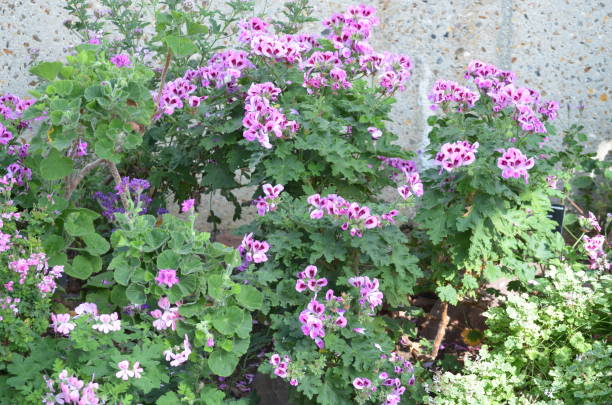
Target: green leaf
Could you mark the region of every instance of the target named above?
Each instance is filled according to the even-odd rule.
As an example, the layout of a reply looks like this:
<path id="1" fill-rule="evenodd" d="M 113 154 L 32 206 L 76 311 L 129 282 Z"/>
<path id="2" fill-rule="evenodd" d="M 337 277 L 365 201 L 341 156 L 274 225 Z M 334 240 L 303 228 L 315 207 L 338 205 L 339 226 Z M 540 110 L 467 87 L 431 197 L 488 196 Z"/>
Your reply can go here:
<path id="1" fill-rule="evenodd" d="M 165 38 L 165 42 L 172 52 L 176 57 L 181 57 L 190 56 L 199 50 L 189 38 L 172 35 Z"/>
<path id="2" fill-rule="evenodd" d="M 78 209 L 80 210 L 69 213 L 64 224 L 65 231 L 72 236 L 82 237 L 86 235 L 94 234 L 95 232 L 93 222 L 99 215 L 92 211 L 85 209 Z"/>
<path id="3" fill-rule="evenodd" d="M 130 303 L 126 296 L 126 288 L 123 286 L 119 285 L 115 285 L 112 290 L 111 293 L 111 298 L 110 296 L 112 303 L 113 303 L 118 306 L 126 306 Z"/>
<path id="4" fill-rule="evenodd" d="M 110 244 L 105 238 L 100 235 L 96 233 L 87 234 L 81 237 L 85 243 L 87 247 L 86 248 L 87 252 L 93 255 L 101 255 L 107 252 L 110 248 Z"/>
<path id="5" fill-rule="evenodd" d="M 244 311 L 239 308 L 235 306 L 228 306 L 230 307 L 225 307 L 214 313 L 212 320 L 213 326 L 221 333 L 229 336 L 234 334 L 234 333 L 241 325 L 245 316 Z"/>
<path id="6" fill-rule="evenodd" d="M 180 256 L 172 250 L 164 250 L 157 258 L 157 265 L 158 269 L 175 269 L 175 270 L 179 268 L 179 264 Z"/>
<path id="7" fill-rule="evenodd" d="M 494 282 L 503 277 L 504 276 L 504 272 L 500 269 L 500 267 L 491 263 L 488 263 L 483 272 L 483 275 L 485 279 L 489 282 Z"/>
<path id="8" fill-rule="evenodd" d="M 200 394 L 200 400 L 202 400 L 205 405 L 222 405 L 225 397 L 225 393 L 209 385 L 204 387 Z"/>
<path id="9" fill-rule="evenodd" d="M 92 274 L 96 271 L 96 267 L 92 259 L 82 255 L 79 255 L 74 258 L 71 265 L 66 267 L 65 270 L 67 274 L 75 278 L 83 280 L 87 279 Z"/>
<path id="10" fill-rule="evenodd" d="M 126 295 L 129 301 L 134 304 L 144 304 L 146 301 L 146 295 L 143 286 L 136 284 L 130 284 L 126 290 Z"/>
<path id="11" fill-rule="evenodd" d="M 436 291 L 440 300 L 444 302 L 447 302 L 453 305 L 456 305 L 458 301 L 458 297 L 457 292 L 453 287 L 449 285 L 443 286 L 437 286 Z"/>
<path id="12" fill-rule="evenodd" d="M 214 374 L 219 376 L 226 377 L 230 376 L 234 371 L 239 361 L 239 357 L 231 353 L 220 350 L 215 350 L 208 359 L 208 363 L 209 367 Z"/>
<path id="13" fill-rule="evenodd" d="M 114 285 L 113 280 L 113 271 L 106 271 L 96 275 L 88 279 L 86 286 L 92 287 L 103 288 L 109 288 Z"/>
<path id="14" fill-rule="evenodd" d="M 200 260 L 196 255 L 191 255 L 183 258 L 180 262 L 179 266 L 182 274 L 188 274 L 195 273 L 202 270 L 203 268 L 202 262 Z"/>
<path id="15" fill-rule="evenodd" d="M 188 21 L 187 24 L 187 32 L 189 35 L 202 34 L 207 34 L 209 31 L 208 27 L 193 21 Z"/>
<path id="16" fill-rule="evenodd" d="M 263 303 L 263 294 L 258 290 L 254 287 L 249 285 L 242 285 L 239 292 L 236 296 L 238 303 L 242 306 L 250 310 L 256 310 L 261 308 Z"/>
<path id="17" fill-rule="evenodd" d="M 43 78 L 50 81 L 56 78 L 60 71 L 62 67 L 62 63 L 58 62 L 43 62 L 30 69 L 30 72 L 35 75 Z"/>
<path id="18" fill-rule="evenodd" d="M 175 392 L 171 391 L 170 391 L 168 392 L 167 392 L 156 401 L 156 405 L 175 405 L 181 403 L 180 399 Z"/>
<path id="19" fill-rule="evenodd" d="M 53 148 L 45 159 L 44 157 L 40 164 L 40 172 L 42 177 L 47 180 L 59 180 L 71 174 L 73 169 L 73 163 L 71 159 L 62 155 L 58 150 Z"/>
<path id="20" fill-rule="evenodd" d="M 58 94 L 65 97 L 70 95 L 72 93 L 74 86 L 74 81 L 70 80 L 58 80 L 52 83 L 55 89 Z"/>

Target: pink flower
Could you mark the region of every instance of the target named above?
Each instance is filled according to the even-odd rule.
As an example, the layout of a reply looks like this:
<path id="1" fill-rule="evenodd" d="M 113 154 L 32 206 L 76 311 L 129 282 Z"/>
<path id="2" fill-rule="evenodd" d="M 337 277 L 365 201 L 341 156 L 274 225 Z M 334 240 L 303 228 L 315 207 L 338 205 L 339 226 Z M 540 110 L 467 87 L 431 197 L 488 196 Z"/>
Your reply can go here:
<path id="1" fill-rule="evenodd" d="M 110 58 L 111 63 L 112 63 L 117 67 L 121 68 L 122 67 L 126 67 L 130 66 L 132 62 L 130 60 L 129 55 L 125 54 L 116 54 Z"/>
<path id="2" fill-rule="evenodd" d="M 163 297 L 158 300 L 158 305 L 163 311 L 163 312 L 159 309 L 150 312 L 150 314 L 155 320 L 153 323 L 154 328 L 158 330 L 164 330 L 170 328 L 173 330 L 176 330 L 176 324 L 180 317 L 178 303 L 175 303 L 176 307 L 171 307 L 170 303 L 167 297 Z"/>
<path id="3" fill-rule="evenodd" d="M 370 133 L 373 140 L 376 140 L 382 137 L 382 131 L 379 129 L 375 127 L 368 127 L 368 132 Z"/>
<path id="4" fill-rule="evenodd" d="M 475 161 L 475 154 L 479 146 L 478 142 L 471 144 L 466 141 L 460 141 L 453 143 L 446 143 L 442 146 L 440 151 L 435 158 L 435 164 L 441 166 L 440 173 L 443 169 L 449 172 L 459 167 L 469 165 Z"/>
<path id="5" fill-rule="evenodd" d="M 132 370 L 134 374 L 134 378 L 139 379 L 141 378 L 141 373 L 143 372 L 143 368 L 140 367 L 140 363 L 139 362 L 135 362 Z"/>
<path id="6" fill-rule="evenodd" d="M 516 178 L 523 177 L 527 185 L 529 176 L 527 171 L 533 167 L 535 162 L 533 158 L 528 159 L 519 149 L 513 148 L 509 148 L 506 150 L 502 150 L 502 156 L 498 158 L 497 165 L 502 171 L 502 177 L 506 179 L 511 177 Z"/>
<path id="7" fill-rule="evenodd" d="M 269 246 L 268 242 L 255 240 L 252 233 L 251 233 L 244 236 L 240 246 L 238 248 L 239 252 L 243 255 L 248 262 L 261 263 L 267 261 L 267 256 L 265 253 L 269 250 Z"/>
<path id="8" fill-rule="evenodd" d="M 121 328 L 121 322 L 118 318 L 118 315 L 115 311 L 111 314 L 103 314 L 98 316 L 96 321 L 101 322 L 93 325 L 92 326 L 93 329 L 103 333 L 107 334 L 112 331 L 119 331 Z"/>
<path id="9" fill-rule="evenodd" d="M 70 314 L 57 314 L 51 313 L 52 326 L 54 332 L 59 333 L 65 335 L 69 335 L 72 330 L 76 327 L 76 323 L 70 322 Z"/>
<path id="10" fill-rule="evenodd" d="M 191 211 L 194 207 L 195 203 L 195 199 L 189 199 L 184 201 L 183 200 L 181 207 L 181 211 L 184 213 Z"/>
<path id="11" fill-rule="evenodd" d="M 354 379 L 353 384 L 354 387 L 359 390 L 365 389 L 370 387 L 371 386 L 371 382 L 369 379 L 365 378 L 358 377 Z"/>
<path id="12" fill-rule="evenodd" d="M 182 352 L 175 353 L 169 349 L 164 352 L 165 357 L 166 361 L 170 361 L 170 365 L 173 367 L 176 367 L 186 362 L 188 358 L 191 353 L 191 348 L 188 337 L 187 335 L 184 335 L 183 348 Z"/>
<path id="13" fill-rule="evenodd" d="M 176 270 L 172 269 L 160 269 L 157 276 L 155 280 L 159 286 L 165 286 L 169 288 L 178 283 L 179 283 L 179 279 L 176 275 Z"/>
<path id="14" fill-rule="evenodd" d="M 130 377 L 134 377 L 135 374 L 133 370 L 130 369 L 130 365 L 129 361 L 125 360 L 118 363 L 117 366 L 120 370 L 116 373 L 116 377 L 125 381 L 127 381 Z"/>
<path id="15" fill-rule="evenodd" d="M 91 303 L 85 302 L 86 303 L 82 303 L 75 308 L 75 312 L 77 315 L 90 314 L 96 316 L 98 315 L 98 311 L 97 306 L 95 303 Z"/>

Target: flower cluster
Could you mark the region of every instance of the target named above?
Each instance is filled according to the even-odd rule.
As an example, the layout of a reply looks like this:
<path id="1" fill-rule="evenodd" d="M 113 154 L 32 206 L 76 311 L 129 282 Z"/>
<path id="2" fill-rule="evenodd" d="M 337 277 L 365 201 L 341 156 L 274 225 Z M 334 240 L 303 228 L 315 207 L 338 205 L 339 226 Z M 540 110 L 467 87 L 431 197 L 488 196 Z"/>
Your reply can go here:
<path id="1" fill-rule="evenodd" d="M 133 366 L 134 367 L 130 368 L 130 363 L 127 359 L 118 363 L 117 366 L 120 370 L 115 374 L 117 378 L 127 381 L 130 378 L 140 379 L 144 370 L 140 366 L 140 362 L 134 362 Z"/>
<path id="2" fill-rule="evenodd" d="M 73 375 L 69 376 L 67 370 L 62 370 L 58 376 L 58 380 L 59 386 L 56 388 L 60 391 L 56 393 L 55 381 L 46 377 L 45 380 L 49 392 L 47 392 L 43 399 L 44 405 L 65 404 L 90 405 L 96 405 L 101 403 L 95 392 L 99 388 L 98 384 L 92 381 L 87 384 Z"/>
<path id="3" fill-rule="evenodd" d="M 281 378 L 285 379 L 289 377 L 289 373 L 288 369 L 290 364 L 291 364 L 291 360 L 289 356 L 284 356 L 283 358 L 278 354 L 274 353 L 270 358 L 270 363 L 274 368 L 274 374 Z M 293 386 L 297 386 L 299 381 L 295 378 L 290 378 L 290 384 Z"/>
<path id="4" fill-rule="evenodd" d="M 280 193 L 284 190 L 284 186 L 279 184 L 273 187 L 271 184 L 264 184 L 262 188 L 264 192 L 264 196 L 261 196 L 254 200 L 253 203 L 256 207 L 257 211 L 260 216 L 264 216 L 268 212 L 276 210 L 278 203 L 280 199 Z"/>
<path id="5" fill-rule="evenodd" d="M 191 353 L 191 348 L 188 337 L 187 335 L 184 335 L 184 339 L 183 344 L 182 351 L 178 351 L 182 348 L 178 347 L 175 349 L 176 353 L 169 349 L 165 350 L 163 353 L 165 357 L 166 361 L 169 361 L 171 366 L 176 367 L 186 362 L 188 358 Z"/>
<path id="6" fill-rule="evenodd" d="M 532 89 L 524 87 L 516 87 L 513 83 L 517 76 L 512 72 L 502 70 L 493 65 L 478 61 L 472 61 L 469 65 L 466 72 L 466 78 L 473 78 L 475 84 L 493 100 L 493 111 L 498 112 L 509 106 L 513 106 L 515 110 L 514 118 L 525 132 L 547 133 L 542 120 L 555 120 L 560 105 L 554 101 L 542 102 L 539 93 Z M 538 117 L 538 113 L 543 116 Z"/>
<path id="7" fill-rule="evenodd" d="M 286 133 L 296 133 L 299 127 L 297 122 L 288 120 L 281 110 L 271 105 L 271 102 L 276 100 L 281 91 L 271 82 L 256 84 L 252 84 L 247 93 L 245 104 L 245 115 L 243 119 L 243 125 L 245 129 L 242 136 L 250 142 L 257 140 L 263 147 L 268 149 L 272 148 L 270 141 L 270 133 L 279 139 Z"/>
<path id="8" fill-rule="evenodd" d="M 325 318 L 325 305 L 319 302 L 315 299 L 311 300 L 306 309 L 301 312 L 298 319 L 302 325 L 301 329 L 303 334 L 311 338 L 319 348 L 324 348 L 324 343 L 322 338 L 325 336 L 324 322 Z"/>
<path id="9" fill-rule="evenodd" d="M 315 288 L 315 296 L 301 313 L 298 318 L 302 325 L 301 329 L 304 335 L 310 337 L 319 348 L 324 348 L 324 342 L 322 338 L 325 336 L 325 328 L 337 329 L 346 327 L 348 322 L 344 314 L 346 310 L 345 304 L 350 304 L 342 297 L 338 297 L 334 295 L 334 291 L 330 289 L 325 293 L 325 304 L 321 303 L 316 300 L 316 294 L 319 290 Z"/>
<path id="10" fill-rule="evenodd" d="M 121 330 L 121 320 L 119 320 L 118 313 L 114 312 L 110 314 L 102 314 L 98 316 L 94 316 L 94 318 L 98 323 L 92 324 L 92 329 L 96 330 L 102 333 L 107 334 L 113 331 L 117 331 Z"/>
<path id="11" fill-rule="evenodd" d="M 352 84 L 347 79 L 347 73 L 340 58 L 338 52 L 324 51 L 326 52 L 316 51 L 305 61 L 301 65 L 301 69 L 305 71 L 304 76 L 304 81 L 303 85 L 307 90 L 310 95 L 317 89 L 324 87 L 330 87 L 334 90 L 344 89 L 348 89 L 352 88 Z"/>
<path id="12" fill-rule="evenodd" d="M 435 164 L 440 166 L 440 174 L 444 168 L 449 173 L 456 168 L 469 165 L 475 161 L 475 154 L 479 146 L 478 142 L 471 144 L 466 141 L 459 141 L 452 143 L 446 143 L 442 146 L 440 151 L 435 158 Z"/>
<path id="13" fill-rule="evenodd" d="M 36 99 L 23 99 L 11 93 L 6 93 L 0 97 L 0 116 L 7 121 L 16 121 L 15 127 L 18 129 L 28 128 L 31 121 L 27 120 L 21 120 L 23 115 L 32 105 L 36 103 Z M 13 134 L 10 132 L 0 123 L 0 144 L 6 144 L 13 138 Z"/>
<path id="14" fill-rule="evenodd" d="M 529 175 L 527 171 L 533 167 L 535 162 L 533 158 L 528 159 L 519 149 L 513 148 L 509 148 L 506 150 L 501 150 L 502 156 L 498 158 L 497 165 L 502 171 L 502 177 L 505 179 L 512 177 L 513 178 L 517 178 L 523 177 L 527 185 Z"/>
<path id="15" fill-rule="evenodd" d="M 41 279 L 37 286 L 39 290 L 42 294 L 49 294 L 54 292 L 56 288 L 56 279 L 61 277 L 63 273 L 63 266 L 54 266 L 50 270 L 47 261 L 47 256 L 43 253 L 33 253 L 26 259 L 22 258 L 9 262 L 8 268 L 19 274 L 19 284 L 23 284 L 25 283 L 31 268 L 36 268 L 36 277 Z M 0 230 L 0 239 L 5 236 Z M 2 245 L 6 246 L 4 242 L 0 242 L 0 248 Z"/>
<path id="16" fill-rule="evenodd" d="M 119 68 L 125 67 L 129 67 L 132 63 L 129 57 L 129 55 L 125 54 L 116 54 L 110 58 L 110 62 Z"/>
<path id="17" fill-rule="evenodd" d="M 341 230 L 349 231 L 351 236 L 363 237 L 363 230 L 370 229 L 382 226 L 381 218 L 390 222 L 388 214 L 381 217 L 371 214 L 370 208 L 366 206 L 361 206 L 357 203 L 348 201 L 341 197 L 335 194 L 330 194 L 325 197 L 321 197 L 318 193 L 308 197 L 307 202 L 315 209 L 310 212 L 311 219 L 320 219 L 326 214 L 335 217 L 344 221 L 341 226 Z"/>
<path id="18" fill-rule="evenodd" d="M 13 298 L 9 296 L 7 296 L 3 298 L 0 298 L 0 309 L 5 310 L 9 309 L 13 314 L 13 315 L 17 315 L 19 312 L 19 308 L 16 306 L 21 302 L 21 298 Z M 4 319 L 1 315 L 0 317 L 0 321 L 4 320 Z M 6 284 L 4 288 L 8 288 Z"/>
<path id="19" fill-rule="evenodd" d="M 269 249 L 269 244 L 265 241 L 258 241 L 253 238 L 253 233 L 249 233 L 243 237 L 243 239 L 238 249 L 240 253 L 247 262 L 262 263 L 268 260 L 266 253 Z"/>
<path id="20" fill-rule="evenodd" d="M 96 192 L 93 196 L 103 208 L 102 215 L 111 221 L 115 221 L 115 213 L 124 213 L 125 209 L 120 203 L 120 195 L 123 194 L 130 198 L 134 204 L 140 208 L 140 215 L 146 214 L 152 201 L 151 197 L 144 192 L 151 186 L 147 180 L 127 177 L 123 177 L 120 184 L 115 186 L 115 193 L 109 192 L 110 193 Z"/>
<path id="21" fill-rule="evenodd" d="M 172 115 L 177 109 L 181 109 L 186 105 L 193 107 L 197 107 L 210 96 L 206 95 L 199 96 L 195 94 L 199 87 L 203 89 L 210 89 L 226 87 L 230 91 L 234 91 L 237 86 L 237 81 L 242 75 L 244 69 L 255 67 L 248 59 L 246 51 L 226 50 L 216 54 L 209 60 L 207 65 L 186 72 L 183 76 L 165 84 L 160 94 L 153 92 L 152 96 L 158 107 L 157 119 L 161 114 Z"/>
<path id="22" fill-rule="evenodd" d="M 353 387 L 357 390 L 360 397 L 369 398 L 376 393 L 383 401 L 380 405 L 396 405 L 401 402 L 401 398 L 406 389 L 402 380 L 403 378 L 406 385 L 414 385 L 415 381 L 414 369 L 410 361 L 404 360 L 396 353 L 392 352 L 390 356 L 383 354 L 381 356 L 382 361 L 387 359 L 394 371 L 388 373 L 384 371 L 379 372 L 377 378 L 374 382 L 367 378 L 363 377 L 358 377 L 353 380 Z M 375 345 L 376 347 L 380 349 L 380 345 Z M 411 375 L 408 379 L 406 375 Z"/>
<path id="23" fill-rule="evenodd" d="M 302 292 L 308 289 L 311 291 L 315 292 L 319 291 L 323 287 L 327 286 L 328 282 L 326 278 L 315 278 L 318 270 L 316 266 L 312 265 L 308 265 L 303 271 L 298 274 L 298 279 L 295 288 L 297 292 Z"/>
<path id="24" fill-rule="evenodd" d="M 452 102 L 457 104 L 457 111 L 462 112 L 469 108 L 473 107 L 480 97 L 478 93 L 473 91 L 466 87 L 461 86 L 455 82 L 447 80 L 437 80 L 431 92 L 428 97 L 433 104 L 432 109 L 436 110 L 440 104 L 444 111 L 448 111 Z"/>
<path id="25" fill-rule="evenodd" d="M 75 323 L 70 321 L 71 317 L 70 314 L 57 314 L 51 313 L 51 319 L 52 323 L 51 326 L 54 332 L 64 335 L 69 335 L 72 330 L 76 327 Z"/>
<path id="26" fill-rule="evenodd" d="M 606 237 L 602 234 L 602 228 L 594 214 L 589 212 L 589 218 L 580 217 L 580 222 L 587 225 L 587 227 L 598 233 L 594 236 L 590 237 L 586 235 L 583 238 L 583 246 L 590 260 L 590 269 L 610 270 L 611 267 L 604 247 L 609 245 L 606 241 Z"/>
<path id="27" fill-rule="evenodd" d="M 378 156 L 378 159 L 382 161 L 383 164 L 392 168 L 394 173 L 390 176 L 392 180 L 397 181 L 403 176 L 413 172 L 417 172 L 417 167 L 416 163 L 412 160 L 405 160 L 400 158 L 390 157 Z"/>
<path id="28" fill-rule="evenodd" d="M 176 274 L 176 270 L 172 269 L 160 269 L 155 279 L 156 283 L 161 287 L 165 286 L 170 289 L 175 284 L 179 283 L 179 279 Z"/>
<path id="29" fill-rule="evenodd" d="M 423 185 L 421 181 L 420 176 L 418 172 L 414 171 L 415 172 L 406 172 L 406 178 L 407 184 L 398 187 L 398 192 L 403 199 L 406 200 L 412 195 L 419 196 L 419 197 L 423 195 L 424 191 Z"/>
<path id="30" fill-rule="evenodd" d="M 156 320 L 153 323 L 154 328 L 158 330 L 164 330 L 170 328 L 174 331 L 176 328 L 177 321 L 181 318 L 179 312 L 180 302 L 176 302 L 174 307 L 172 307 L 168 298 L 166 297 L 161 297 L 158 301 L 158 307 L 162 309 L 157 309 L 150 312 L 150 315 Z"/>
<path id="31" fill-rule="evenodd" d="M 355 287 L 360 289 L 360 298 L 358 302 L 363 308 L 367 303 L 372 310 L 378 306 L 382 305 L 383 301 L 383 293 L 379 289 L 379 283 L 378 279 L 371 280 L 366 276 L 361 276 L 357 277 L 353 277 L 348 280 L 349 284 Z"/>

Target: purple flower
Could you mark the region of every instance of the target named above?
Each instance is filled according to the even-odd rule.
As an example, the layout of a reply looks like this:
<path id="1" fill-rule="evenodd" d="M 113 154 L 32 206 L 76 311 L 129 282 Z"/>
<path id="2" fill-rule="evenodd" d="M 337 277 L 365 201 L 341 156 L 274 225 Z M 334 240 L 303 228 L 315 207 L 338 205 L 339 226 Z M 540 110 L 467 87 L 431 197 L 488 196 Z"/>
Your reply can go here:
<path id="1" fill-rule="evenodd" d="M 191 211 L 194 207 L 195 203 L 195 199 L 189 199 L 184 201 L 183 201 L 181 205 L 181 211 L 184 213 Z"/>
<path id="2" fill-rule="evenodd" d="M 179 283 L 179 279 L 176 274 L 176 270 L 172 269 L 160 269 L 156 278 L 156 283 L 160 286 L 165 286 L 169 288 L 178 283 Z"/>
<path id="3" fill-rule="evenodd" d="M 358 377 L 353 380 L 353 385 L 356 389 L 360 390 L 368 388 L 371 386 L 371 382 L 369 379 L 365 378 Z"/>
<path id="4" fill-rule="evenodd" d="M 132 63 L 130 60 L 129 55 L 125 54 L 116 54 L 110 58 L 110 62 L 114 64 L 115 66 L 119 68 L 126 67 L 130 66 Z"/>

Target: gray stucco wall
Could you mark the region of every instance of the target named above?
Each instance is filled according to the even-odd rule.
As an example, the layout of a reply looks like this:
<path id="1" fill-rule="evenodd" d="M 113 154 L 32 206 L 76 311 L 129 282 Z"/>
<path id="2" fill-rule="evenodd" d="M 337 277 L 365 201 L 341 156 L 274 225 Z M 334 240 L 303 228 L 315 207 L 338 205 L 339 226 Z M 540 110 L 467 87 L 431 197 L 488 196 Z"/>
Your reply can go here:
<path id="1" fill-rule="evenodd" d="M 406 91 L 399 95 L 391 126 L 400 136 L 400 145 L 415 150 L 420 147 L 427 132 L 426 119 L 430 113 L 426 97 L 436 78 L 461 79 L 464 70 L 471 59 L 479 59 L 518 72 L 519 82 L 539 90 L 545 98 L 558 100 L 561 104 L 558 128 L 565 128 L 576 121 L 585 125 L 591 148 L 603 154 L 612 146 L 611 121 L 608 105 L 611 94 L 608 62 L 612 46 L 610 23 L 612 1 L 575 0 L 360 0 L 376 7 L 382 23 L 375 32 L 373 43 L 375 49 L 407 54 L 416 62 L 413 77 Z M 40 49 L 39 60 L 61 59 L 63 48 L 75 41 L 61 23 L 68 17 L 62 8 L 64 0 L 0 0 L 0 94 L 8 91 L 23 94 L 32 79 L 27 72 L 32 48 Z M 318 0 L 311 3 L 315 5 L 315 17 L 323 18 L 359 1 Z M 258 8 L 270 15 L 278 11 L 285 0 L 257 0 Z M 215 201 L 215 211 L 222 211 L 227 219 L 232 216 L 222 201 Z M 321 24 L 310 24 L 309 30 L 318 31 Z M 250 193 L 240 193 L 246 199 Z"/>

